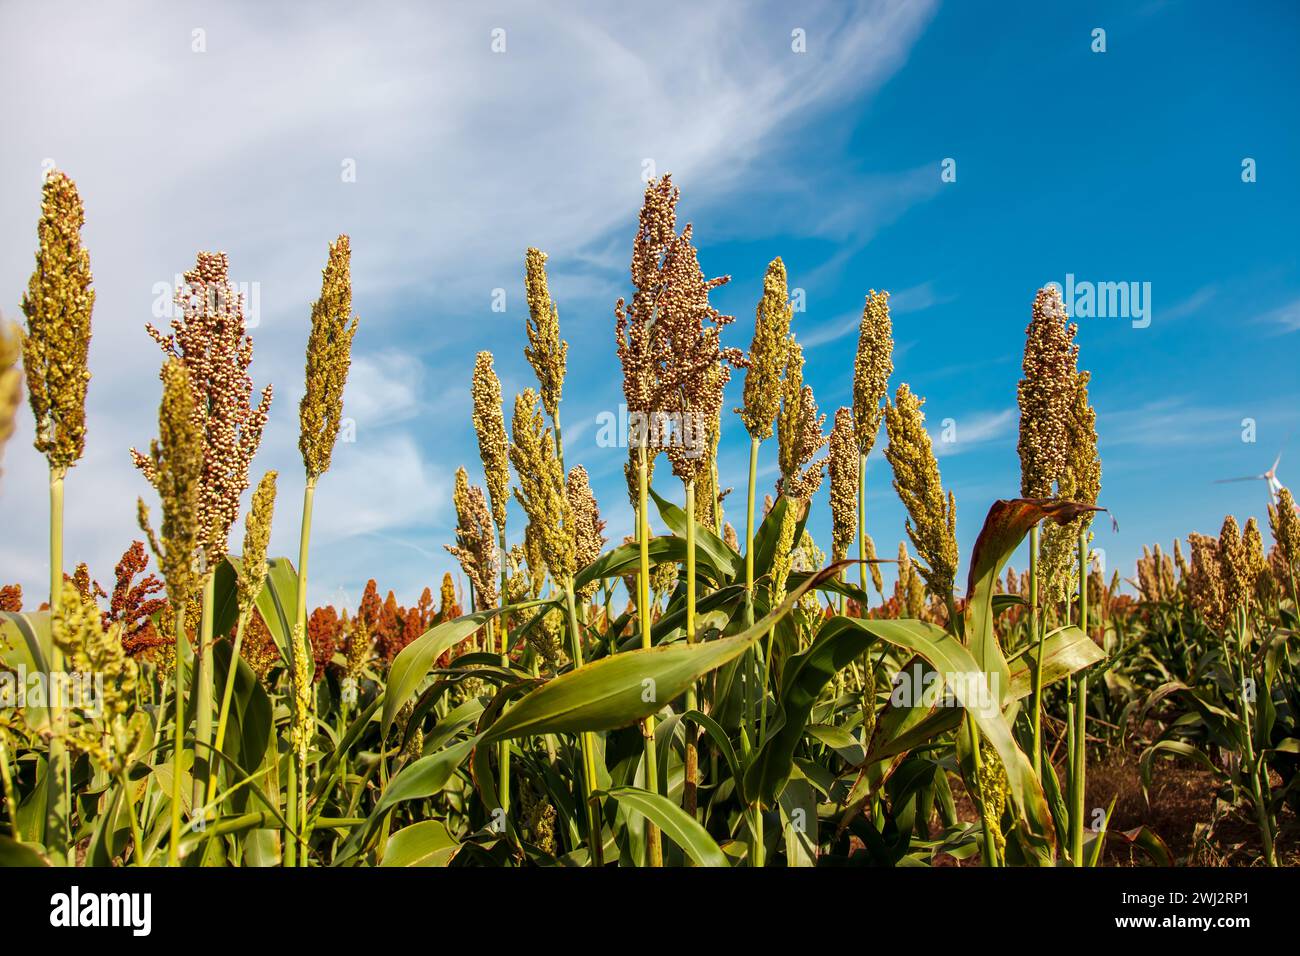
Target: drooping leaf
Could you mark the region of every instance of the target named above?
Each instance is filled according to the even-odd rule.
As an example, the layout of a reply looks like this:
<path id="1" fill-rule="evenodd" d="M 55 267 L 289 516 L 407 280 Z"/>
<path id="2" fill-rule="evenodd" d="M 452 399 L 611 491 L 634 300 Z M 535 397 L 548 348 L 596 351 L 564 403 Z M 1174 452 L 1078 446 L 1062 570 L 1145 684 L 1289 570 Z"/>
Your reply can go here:
<path id="1" fill-rule="evenodd" d="M 383 705 L 382 732 L 386 736 L 397 713 L 419 686 L 439 658 L 499 615 L 538 606 L 547 602 L 529 601 L 510 606 L 471 613 L 450 621 L 439 623 L 402 649 L 390 666 Z"/>
<path id="2" fill-rule="evenodd" d="M 444 867 L 459 848 L 459 843 L 449 834 L 445 825 L 441 820 L 426 820 L 411 825 L 393 834 L 389 840 L 380 864 L 381 867 Z"/>
<path id="3" fill-rule="evenodd" d="M 981 670 L 990 676 L 990 686 L 1005 696 L 1011 686 L 1009 669 L 994 632 L 994 593 L 998 587 L 1001 570 L 1033 526 L 1045 518 L 1064 525 L 1080 515 L 1101 510 L 1095 506 L 1055 499 L 1012 499 L 996 501 L 991 507 L 973 549 L 968 580 L 964 627 L 964 638 Z"/>
<path id="4" fill-rule="evenodd" d="M 729 860 L 709 834 L 697 821 L 674 803 L 661 795 L 633 787 L 615 787 L 600 795 L 614 799 L 621 805 L 636 811 L 648 819 L 659 828 L 663 836 L 679 846 L 698 867 L 730 867 Z"/>
<path id="5" fill-rule="evenodd" d="M 686 691 L 697 679 L 742 654 L 790 611 L 805 590 L 820 581 L 816 575 L 790 594 L 782 605 L 758 623 L 737 636 L 693 644 L 679 643 L 625 652 L 601 658 L 559 676 L 534 689 L 490 726 L 484 735 L 484 743 L 533 734 L 614 730 L 652 715 Z"/>

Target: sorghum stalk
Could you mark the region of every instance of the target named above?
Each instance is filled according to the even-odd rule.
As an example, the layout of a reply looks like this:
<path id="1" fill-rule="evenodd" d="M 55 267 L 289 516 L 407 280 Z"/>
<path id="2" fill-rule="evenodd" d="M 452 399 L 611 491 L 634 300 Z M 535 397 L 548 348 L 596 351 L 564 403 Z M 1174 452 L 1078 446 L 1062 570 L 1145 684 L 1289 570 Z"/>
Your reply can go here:
<path id="1" fill-rule="evenodd" d="M 685 484 L 685 507 L 687 524 L 685 570 L 686 586 L 686 637 L 688 645 L 696 643 L 696 592 L 695 569 L 696 562 L 695 503 L 695 484 L 693 480 Z M 685 721 L 684 725 L 685 735 L 685 778 L 683 794 L 683 809 L 691 816 L 695 816 L 699 778 L 698 760 L 697 729 L 693 721 Z M 686 691 L 685 705 L 688 711 L 696 710 L 698 687 L 693 683 Z"/>
<path id="2" fill-rule="evenodd" d="M 49 466 L 50 516 L 50 615 L 57 613 L 63 582 L 63 494 L 65 474 L 83 456 L 85 436 L 85 399 L 89 379 L 88 352 L 95 295 L 88 255 L 79 234 L 85 218 L 83 205 L 74 182 L 61 172 L 52 171 L 43 184 L 35 268 L 21 303 L 28 324 L 22 345 L 24 370 L 35 423 L 35 449 L 46 457 Z M 53 736 L 49 749 L 44 843 L 57 863 L 66 857 L 71 804 L 68 760 L 65 745 L 67 717 L 56 695 L 49 701 Z M 63 653 L 55 647 L 50 654 L 50 674 L 63 672 Z"/>
<path id="3" fill-rule="evenodd" d="M 1087 671 L 1079 673 L 1076 683 L 1074 749 L 1071 759 L 1071 778 L 1072 804 L 1070 818 L 1071 854 L 1076 866 L 1084 866 L 1083 839 L 1085 806 L 1087 737 L 1086 732 L 1087 702 Z M 1088 634 L 1088 534 L 1085 526 L 1078 533 L 1079 588 L 1078 602 L 1081 629 Z"/>
<path id="4" fill-rule="evenodd" d="M 54 730 L 49 747 L 49 768 L 45 842 L 51 849 L 56 860 L 62 860 L 67 848 L 71 804 L 68 756 L 65 743 L 67 718 L 58 694 L 52 694 L 49 702 L 51 724 Z M 51 621 L 58 610 L 63 581 L 64 470 L 51 466 L 49 482 L 50 500 L 50 608 Z M 50 662 L 51 674 L 62 674 L 65 664 L 62 652 L 57 646 L 52 648 Z"/>
<path id="5" fill-rule="evenodd" d="M 204 459 L 203 441 L 194 414 L 196 396 L 188 371 L 180 358 L 172 358 L 162 367 L 163 395 L 159 415 L 159 438 L 151 444 L 148 473 L 161 499 L 163 510 L 161 541 L 153 532 L 143 500 L 138 501 L 138 523 L 146 535 L 166 583 L 167 596 L 175 626 L 175 716 L 172 765 L 171 827 L 168 855 L 171 866 L 179 862 L 181 795 L 184 746 L 185 647 L 187 643 L 186 609 L 199 584 L 193 561 L 200 542 L 200 498 Z"/>
<path id="6" fill-rule="evenodd" d="M 248 483 L 248 469 L 260 443 L 273 395 L 268 385 L 257 408 L 251 405 L 252 381 L 248 371 L 253 355 L 253 342 L 245 333 L 243 300 L 229 279 L 229 259 L 224 253 L 199 252 L 193 269 L 187 272 L 174 300 L 180 316 L 171 321 L 168 335 L 147 324 L 146 330 L 168 359 L 177 358 L 187 367 L 195 394 L 194 418 L 201 438 L 204 463 L 198 516 L 200 531 L 198 562 L 203 611 L 197 626 L 192 683 L 195 696 L 195 761 L 193 802 L 198 807 L 204 800 L 208 775 L 212 772 L 210 749 L 214 695 L 211 649 L 215 591 L 212 578 L 227 553 L 229 530 L 238 514 L 240 498 Z M 148 478 L 154 473 L 150 460 L 132 448 L 134 462 Z"/>
<path id="7" fill-rule="evenodd" d="M 255 601 L 263 588 L 267 570 L 267 555 L 276 487 L 277 471 L 268 471 L 262 478 L 253 494 L 251 507 L 246 517 L 246 531 L 243 551 L 237 571 L 236 585 L 238 612 L 235 638 L 231 652 L 213 747 L 215 755 L 222 752 L 243 639 L 247 625 L 255 609 Z M 211 804 L 216 797 L 217 773 L 209 777 L 207 803 Z"/>
<path id="8" fill-rule="evenodd" d="M 642 649 L 651 649 L 650 576 L 649 547 L 647 451 L 642 441 L 638 454 L 638 484 L 637 537 L 639 548 L 638 590 L 637 603 Z M 644 756 L 643 772 L 646 790 L 658 794 L 657 762 L 654 715 L 643 720 Z M 646 819 L 645 832 L 650 867 L 663 866 L 661 837 L 658 827 Z"/>
<path id="9" fill-rule="evenodd" d="M 860 455 L 858 475 L 858 514 L 860 585 L 865 595 L 867 590 L 868 554 L 866 523 L 866 482 L 867 460 L 879 429 L 882 401 L 887 394 L 889 378 L 893 371 L 892 354 L 892 325 L 888 304 L 889 292 L 871 289 L 867 295 L 860 321 L 858 346 L 854 364 L 853 397 L 853 424 Z"/>
<path id="10" fill-rule="evenodd" d="M 589 852 L 592 865 L 599 866 L 603 864 L 602 823 L 599 805 L 595 798 L 598 787 L 594 758 L 594 742 L 590 732 L 584 731 L 579 733 L 579 743 L 584 772 L 584 803 L 586 807 L 589 832 Z M 578 622 L 574 589 L 572 578 L 567 578 L 564 584 L 567 616 L 571 639 L 570 651 L 575 669 L 583 667 L 583 658 L 581 646 L 581 633 Z"/>
<path id="11" fill-rule="evenodd" d="M 1042 728 L 1042 701 L 1043 685 L 1041 664 L 1044 644 L 1045 632 L 1041 627 L 1038 594 L 1038 564 L 1039 526 L 1034 524 L 1029 533 L 1029 556 L 1028 589 L 1030 642 L 1035 644 L 1032 720 L 1033 734 L 1033 750 L 1032 761 L 1035 775 L 1041 775 Z"/>
<path id="12" fill-rule="evenodd" d="M 350 278 L 350 238 L 345 234 L 329 245 L 327 265 L 323 271 L 321 294 L 312 307 L 311 326 L 306 352 L 305 393 L 300 405 L 300 449 L 306 473 L 300 537 L 295 640 L 306 641 L 308 575 L 307 571 L 313 501 L 317 479 L 329 469 L 340 426 L 344 392 L 351 359 L 351 346 L 359 320 L 352 314 L 352 292 Z M 295 768 L 290 760 L 289 823 L 297 824 L 297 804 L 305 811 L 307 784 L 305 768 L 302 781 L 294 780 Z M 290 841 L 287 859 L 288 865 L 307 864 L 296 859 L 296 850 Z M 305 706 L 312 706 L 309 696 Z M 303 834 L 304 845 L 309 834 Z"/>
<path id="13" fill-rule="evenodd" d="M 185 628 L 185 616 L 182 609 L 175 612 L 175 636 L 174 717 L 170 836 L 168 852 L 168 866 L 179 866 L 179 849 L 181 824 L 182 774 L 182 760 L 184 749 L 184 710 L 185 688 L 183 649 L 188 639 Z"/>
<path id="14" fill-rule="evenodd" d="M 12 776 L 9 764 L 9 757 L 5 732 L 0 728 L 0 783 L 3 787 L 6 809 L 9 820 L 12 839 L 16 842 L 21 842 L 21 837 L 18 822 L 16 797 Z"/>

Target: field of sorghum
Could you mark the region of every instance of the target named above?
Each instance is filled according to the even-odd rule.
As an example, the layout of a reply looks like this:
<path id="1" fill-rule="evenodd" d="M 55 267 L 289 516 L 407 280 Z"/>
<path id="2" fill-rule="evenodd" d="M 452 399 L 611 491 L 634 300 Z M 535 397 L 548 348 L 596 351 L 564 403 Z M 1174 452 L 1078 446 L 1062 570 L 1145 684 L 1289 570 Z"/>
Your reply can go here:
<path id="1" fill-rule="evenodd" d="M 1277 865 L 1295 861 L 1300 750 L 1295 647 L 1300 520 L 1285 489 L 1269 510 L 1270 550 L 1255 519 L 1144 554 L 1129 587 L 1096 571 L 1089 552 L 1102 475 L 1086 373 L 1059 295 L 1045 288 L 1033 300 L 1019 389 L 1021 485 L 990 508 L 959 591 L 954 495 L 944 490 L 917 395 L 894 383 L 888 293 L 870 291 L 862 315 L 851 406 L 835 411 L 829 435 L 803 371 L 781 259 L 769 265 L 749 351 L 721 344 L 728 317 L 713 309 L 690 230 L 676 226 L 677 189 L 667 176 L 648 184 L 631 255 L 631 296 L 616 303 L 614 335 L 636 438 L 625 470 L 639 530 L 625 542 L 607 542 L 584 467 L 565 458 L 560 417 L 567 354 L 540 250 L 525 255 L 530 318 L 521 341 L 538 383 L 515 397 L 508 426 L 491 352 L 479 352 L 470 380 L 483 483 L 457 471 L 455 556 L 468 583 L 464 607 L 450 575 L 408 609 L 370 583 L 358 608 L 306 607 L 313 492 L 328 477 L 358 320 L 352 315 L 349 238 L 331 244 L 308 336 L 300 444 L 307 479 L 296 558 L 270 556 L 276 473 L 256 480 L 237 555 L 230 548 L 273 394 L 252 390 L 252 346 L 223 253 L 198 253 L 169 330 L 148 329 L 163 351 L 157 440 L 133 459 L 161 507 L 138 506 L 142 540 L 130 543 L 107 586 L 63 554 L 63 493 L 83 449 L 93 293 L 80 196 L 67 176 L 46 178 L 35 270 L 22 304 L 27 328 L 0 329 L 0 443 L 27 397 L 50 474 L 50 593 L 0 592 L 0 865 L 550 866 L 1075 865 L 1206 862 Z M 751 438 L 744 520 L 724 522 L 716 463 L 726 382 L 744 376 L 739 420 Z M 896 556 L 877 557 L 866 513 L 863 476 L 883 420 L 884 456 L 909 516 Z M 811 497 L 828 480 L 834 529 L 828 557 L 804 528 Z M 757 465 L 775 433 L 780 475 L 774 498 L 756 488 Z M 877 564 L 897 560 L 899 584 L 885 596 Z M 1028 537 L 1030 569 L 1019 575 L 1006 564 Z"/>

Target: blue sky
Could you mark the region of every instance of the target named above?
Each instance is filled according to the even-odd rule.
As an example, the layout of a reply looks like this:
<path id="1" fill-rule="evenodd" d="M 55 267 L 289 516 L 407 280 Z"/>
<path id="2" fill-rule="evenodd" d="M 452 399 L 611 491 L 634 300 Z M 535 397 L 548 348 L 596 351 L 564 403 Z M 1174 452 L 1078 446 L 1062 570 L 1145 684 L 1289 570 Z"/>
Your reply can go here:
<path id="1" fill-rule="evenodd" d="M 493 349 L 508 398 L 532 380 L 524 356 L 523 249 L 545 248 L 570 356 L 564 408 L 567 458 L 589 468 L 614 541 L 631 529 L 619 450 L 597 447 L 596 416 L 621 402 L 612 304 L 630 290 L 627 269 L 646 159 L 678 180 L 707 273 L 733 275 L 715 303 L 738 318 L 725 337 L 747 348 L 765 265 L 779 254 L 807 304 L 794 326 L 807 348 L 807 377 L 827 415 L 849 400 L 857 318 L 868 287 L 893 291 L 896 377 L 923 395 L 935 438 L 943 418 L 955 420 L 957 442 L 937 444 L 944 483 L 957 493 L 959 543 L 967 552 L 991 501 L 1018 493 L 1015 386 L 1033 292 L 1048 281 L 1150 283 L 1150 326 L 1136 329 L 1128 318 L 1080 318 L 1081 363 L 1091 370 L 1104 465 L 1102 498 L 1121 526 L 1099 525 L 1096 543 L 1126 575 L 1143 543 L 1217 528 L 1225 513 L 1264 516 L 1264 482 L 1215 486 L 1212 479 L 1263 471 L 1296 427 L 1300 273 L 1293 228 L 1300 205 L 1294 40 L 1300 16 L 1292 3 L 872 3 L 667 5 L 652 19 L 599 4 L 486 4 L 474 9 L 391 3 L 362 11 L 330 2 L 292 13 L 250 5 L 138 4 L 129 20 L 87 4 L 6 5 L 0 12 L 0 105 L 10 130 L 0 164 L 0 311 L 15 317 L 32 260 L 42 164 L 51 159 L 79 182 L 87 207 L 86 238 L 98 287 L 87 456 L 69 481 L 68 555 L 105 580 L 134 532 L 134 496 L 149 493 L 125 454 L 155 433 L 158 353 L 143 331 L 160 283 L 192 265 L 196 249 L 223 249 L 258 296 L 254 381 L 277 387 L 271 422 L 255 467 L 282 470 L 273 549 L 294 552 L 302 469 L 295 452 L 303 343 L 328 239 L 350 232 L 360 329 L 345 414 L 356 421 L 356 441 L 340 446 L 317 501 L 312 600 L 354 603 L 369 576 L 408 601 L 454 566 L 441 547 L 452 538 L 451 475 L 462 462 L 478 473 L 467 386 L 476 349 Z M 39 592 L 45 576 L 43 475 L 26 422 L 5 456 L 0 577 Z M 889 554 L 904 533 L 881 438 L 870 464 L 870 529 Z M 730 518 L 742 518 L 746 436 L 731 417 L 721 451 Z M 824 490 L 815 502 L 812 532 L 825 547 L 830 530 Z M 762 486 L 775 481 L 775 442 L 764 447 Z M 1297 434 L 1278 469 L 1284 483 L 1300 450 Z M 506 52 L 492 53 L 492 30 L 505 30 Z M 1257 182 L 1242 182 L 1243 159 L 1255 160 Z M 491 311 L 494 289 L 505 289 L 506 312 Z M 1244 418 L 1255 420 L 1255 443 L 1242 442 Z M 794 29 L 805 31 L 806 53 L 791 50 Z M 1092 52 L 1095 28 L 1105 29 L 1105 53 Z M 681 494 L 664 466 L 660 492 Z M 941 181 L 944 160 L 955 161 L 956 181 Z"/>

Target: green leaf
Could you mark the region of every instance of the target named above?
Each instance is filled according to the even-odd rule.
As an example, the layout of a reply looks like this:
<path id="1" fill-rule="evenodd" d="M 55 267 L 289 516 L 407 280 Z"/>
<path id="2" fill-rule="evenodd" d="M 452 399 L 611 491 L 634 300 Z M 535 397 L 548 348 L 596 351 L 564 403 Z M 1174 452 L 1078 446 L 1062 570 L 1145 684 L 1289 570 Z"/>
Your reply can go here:
<path id="1" fill-rule="evenodd" d="M 899 648 L 922 657 L 947 680 L 957 700 L 975 722 L 979 730 L 996 750 L 1006 770 L 1011 798 L 1030 835 L 1048 845 L 1055 844 L 1054 832 L 1042 788 L 1025 755 L 1015 743 L 1010 728 L 987 683 L 988 675 L 983 672 L 966 647 L 942 629 L 921 621 L 834 618 L 826 627 L 842 622 L 839 626 L 862 629 Z"/>
<path id="2" fill-rule="evenodd" d="M 619 577 L 636 571 L 639 567 L 640 556 L 639 543 L 629 543 L 615 548 L 605 553 L 575 575 L 574 582 L 575 591 L 592 582 Z M 671 536 L 652 537 L 647 544 L 651 566 L 663 563 L 680 563 L 684 561 L 686 552 L 684 539 Z"/>
<path id="3" fill-rule="evenodd" d="M 696 567 L 706 570 L 715 583 L 722 584 L 743 577 L 744 569 L 743 558 L 730 548 L 715 532 L 695 521 Z M 654 499 L 661 517 L 673 533 L 684 541 L 688 531 L 688 519 L 683 509 L 668 501 L 650 488 L 650 494 Z"/>
<path id="4" fill-rule="evenodd" d="M 817 793 L 807 779 L 793 779 L 783 790 L 779 802 L 782 813 L 787 865 L 791 867 L 816 867 L 818 843 Z"/>
<path id="5" fill-rule="evenodd" d="M 10 612 L 0 611 L 0 659 L 15 668 L 22 664 L 32 673 L 43 673 L 47 671 L 52 648 L 50 629 L 50 615 L 48 611 L 28 612 Z"/>
<path id="6" fill-rule="evenodd" d="M 774 559 L 782 520 L 787 509 L 793 505 L 785 496 L 779 496 L 755 533 L 754 552 L 754 573 L 756 582 L 770 572 Z M 807 515 L 807 509 L 804 509 L 796 525 L 794 540 L 799 541 Z"/>
<path id="7" fill-rule="evenodd" d="M 821 576 L 814 576 L 792 592 L 783 604 L 757 624 L 737 636 L 694 644 L 680 643 L 624 652 L 597 660 L 556 677 L 530 692 L 486 729 L 484 743 L 534 734 L 614 730 L 652 715 L 685 692 L 700 677 L 738 657 L 789 612 L 806 589 L 816 585 Z"/>
<path id="8" fill-rule="evenodd" d="M 0 834 L 0 867 L 47 867 L 51 864 L 44 853 L 38 848 L 28 844 L 18 843 L 9 836 Z"/>
<path id="9" fill-rule="evenodd" d="M 475 737 L 460 742 L 408 764 L 392 779 L 384 790 L 371 816 L 380 816 L 398 803 L 409 800 L 426 798 L 442 791 L 457 769 L 478 742 L 479 738 Z"/>
<path id="10" fill-rule="evenodd" d="M 396 714 L 415 691 L 441 656 L 467 638 L 489 621 L 504 613 L 534 607 L 547 602 L 531 601 L 505 607 L 476 612 L 437 625 L 403 648 L 390 666 L 383 704 L 382 733 L 386 737 Z"/>
<path id="11" fill-rule="evenodd" d="M 981 670 L 990 676 L 990 686 L 1002 694 L 1004 703 L 1011 684 L 1009 669 L 994 632 L 994 593 L 998 587 L 1001 570 L 1032 527 L 1045 518 L 1064 524 L 1081 515 L 1101 510 L 1094 506 L 1055 499 L 1027 499 L 997 500 L 990 509 L 972 552 L 968 582 L 964 639 Z"/>
<path id="12" fill-rule="evenodd" d="M 392 835 L 379 866 L 384 867 L 445 867 L 460 845 L 448 832 L 443 822 L 439 820 L 425 820 L 407 827 Z"/>
<path id="13" fill-rule="evenodd" d="M 698 867 L 730 867 L 730 862 L 705 829 L 694 818 L 663 796 L 636 787 L 615 787 L 600 795 L 615 799 L 621 805 L 642 814 L 659 828 L 662 834 L 680 847 Z"/>
<path id="14" fill-rule="evenodd" d="M 1071 625 L 1056 630 L 1046 636 L 1043 642 L 1043 687 L 1047 686 L 1105 659 L 1107 655 L 1089 636 L 1076 626 Z M 1037 646 L 1032 644 L 1009 662 L 1009 680 L 1007 700 L 1022 700 L 1033 692 L 1034 676 L 1033 662 L 1037 657 Z"/>

